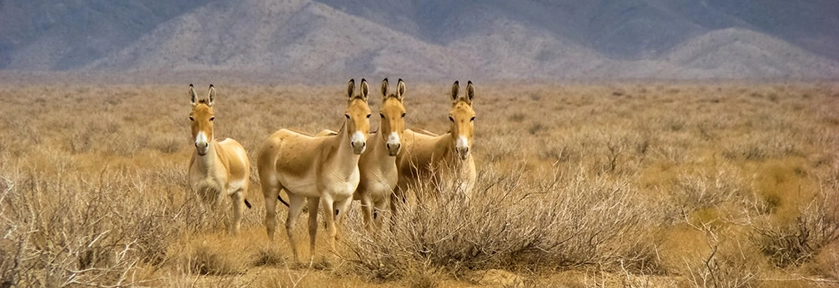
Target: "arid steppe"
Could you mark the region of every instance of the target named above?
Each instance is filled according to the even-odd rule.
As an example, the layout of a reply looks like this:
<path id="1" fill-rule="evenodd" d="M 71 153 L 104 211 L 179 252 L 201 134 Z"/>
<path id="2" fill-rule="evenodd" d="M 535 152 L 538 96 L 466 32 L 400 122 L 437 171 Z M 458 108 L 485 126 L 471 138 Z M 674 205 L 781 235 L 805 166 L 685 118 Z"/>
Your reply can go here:
<path id="1" fill-rule="evenodd" d="M 241 235 L 227 234 L 229 203 L 213 208 L 198 201 L 187 188 L 187 166 L 194 149 L 190 138 L 188 85 L 44 84 L 0 83 L 0 287 L 129 286 L 201 287 L 716 287 L 839 287 L 839 83 L 750 83 L 738 82 L 664 83 L 626 82 L 537 84 L 507 82 L 476 84 L 474 157 L 479 170 L 477 188 L 470 201 L 446 193 L 437 201 L 409 200 L 394 223 L 374 235 L 364 230 L 356 203 L 347 220 L 337 254 L 329 252 L 322 229 L 313 261 L 294 265 L 284 231 L 270 244 L 263 225 L 265 210 L 257 174 L 252 173 L 248 197 L 254 208 L 245 211 Z M 247 149 L 255 172 L 255 157 L 263 139 L 281 127 L 314 133 L 326 128 L 337 130 L 342 122 L 346 87 L 343 82 L 319 86 L 281 86 L 215 83 L 215 136 L 236 138 Z M 450 82 L 416 84 L 406 79 L 407 126 L 444 134 L 448 128 Z M 376 129 L 381 95 L 376 84 L 371 86 L 371 126 Z M 277 206 L 280 226 L 285 225 L 285 206 Z M 299 221 L 298 233 L 305 240 L 305 220 Z M 209 83 L 194 83 L 203 96 Z"/>

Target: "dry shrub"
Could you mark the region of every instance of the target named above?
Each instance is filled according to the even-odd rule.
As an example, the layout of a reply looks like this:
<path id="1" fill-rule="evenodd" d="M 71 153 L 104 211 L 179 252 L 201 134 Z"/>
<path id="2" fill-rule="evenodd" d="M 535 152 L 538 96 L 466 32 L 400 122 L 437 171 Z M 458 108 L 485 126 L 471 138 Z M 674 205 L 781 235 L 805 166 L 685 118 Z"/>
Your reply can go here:
<path id="1" fill-rule="evenodd" d="M 646 208 L 644 203 L 629 186 L 579 171 L 574 175 L 559 175 L 531 183 L 521 181 L 525 171 L 520 169 L 502 172 L 486 169 L 479 175 L 477 187 L 469 201 L 449 190 L 444 190 L 439 200 L 421 199 L 419 204 L 411 203 L 400 205 L 395 225 L 372 236 L 357 225 L 351 226 L 348 245 L 354 253 L 354 258 L 373 278 L 388 279 L 403 277 L 405 272 L 423 263 L 458 274 L 463 269 L 471 270 L 515 268 L 522 269 L 537 269 L 594 265 L 617 267 L 621 264 L 639 272 L 656 268 L 654 252 L 644 232 L 658 215 Z"/>
<path id="2" fill-rule="evenodd" d="M 188 203 L 178 204 L 170 199 L 158 197 L 146 197 L 154 188 L 145 186 L 155 182 L 148 171 L 141 173 L 103 167 L 100 173 L 92 175 L 76 174 L 72 177 L 39 173 L 35 171 L 19 172 L 4 172 L 5 190 L 0 202 L 5 234 L 0 246 L 9 257 L 3 259 L 4 277 L 12 283 L 28 286 L 109 285 L 139 285 L 145 283 L 142 265 L 161 265 L 172 257 L 167 250 L 172 240 L 190 231 L 189 219 L 202 219 L 205 212 L 188 208 L 195 206 Z M 213 259 L 197 257 L 201 260 Z"/>
<path id="3" fill-rule="evenodd" d="M 669 195 L 672 199 L 671 203 L 679 214 L 687 212 L 691 212 L 703 209 L 715 208 L 727 203 L 734 201 L 733 199 L 747 199 L 750 190 L 746 179 L 740 177 L 738 171 L 732 167 L 724 165 L 715 169 L 701 169 L 698 171 L 680 173 L 674 180 L 673 187 Z"/>
<path id="4" fill-rule="evenodd" d="M 695 287 L 752 287 L 756 285 L 756 281 L 760 279 L 761 273 L 759 262 L 749 248 L 739 241 L 728 239 L 732 236 L 724 236 L 725 232 L 704 224 L 692 225 L 695 229 L 701 230 L 704 234 L 708 248 L 705 255 L 696 255 L 690 258 L 685 258 L 684 274 L 691 285 Z"/>
<path id="5" fill-rule="evenodd" d="M 810 204 L 803 207 L 799 210 L 799 216 L 789 223 L 778 223 L 771 221 L 762 221 L 751 225 L 754 232 L 751 239 L 755 246 L 773 262 L 777 267 L 784 268 L 788 266 L 798 266 L 809 261 L 819 253 L 822 248 L 839 240 L 839 214 L 835 205 L 835 197 L 839 196 L 835 189 L 826 189 L 823 195 L 813 200 Z"/>

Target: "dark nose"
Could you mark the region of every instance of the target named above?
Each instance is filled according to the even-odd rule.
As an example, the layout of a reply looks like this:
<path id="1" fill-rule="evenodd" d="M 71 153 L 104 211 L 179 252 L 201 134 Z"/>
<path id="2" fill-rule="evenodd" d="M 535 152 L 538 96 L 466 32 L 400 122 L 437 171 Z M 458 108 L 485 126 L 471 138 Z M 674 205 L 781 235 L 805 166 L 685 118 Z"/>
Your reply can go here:
<path id="1" fill-rule="evenodd" d="M 365 148 L 366 146 L 366 142 L 364 142 L 358 143 L 361 141 L 353 141 L 352 143 L 351 141 L 351 146 L 355 148 L 359 148 L 357 146 L 361 143 L 360 148 Z"/>
<path id="2" fill-rule="evenodd" d="M 465 154 L 469 152 L 469 147 L 460 147 L 462 148 L 458 148 L 458 149 L 461 154 Z"/>
<path id="3" fill-rule="evenodd" d="M 398 149 L 401 147 L 401 144 L 393 144 L 390 143 L 386 144 L 386 145 L 389 150 Z"/>

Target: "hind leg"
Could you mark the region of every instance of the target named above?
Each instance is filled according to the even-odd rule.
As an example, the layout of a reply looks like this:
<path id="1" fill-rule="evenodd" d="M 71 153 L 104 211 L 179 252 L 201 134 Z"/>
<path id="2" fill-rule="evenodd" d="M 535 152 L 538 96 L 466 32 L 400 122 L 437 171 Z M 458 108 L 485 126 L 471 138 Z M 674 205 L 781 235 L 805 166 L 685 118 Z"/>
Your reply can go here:
<path id="1" fill-rule="evenodd" d="M 269 240 L 273 243 L 276 226 L 277 218 L 276 220 L 277 206 L 277 197 L 281 188 L 278 183 L 273 183 L 264 179 L 268 178 L 263 175 L 262 185 L 262 189 L 265 203 L 265 207 L 266 215 L 264 221 L 264 223 Z"/>
<path id="2" fill-rule="evenodd" d="M 237 189 L 234 192 L 230 194 L 230 198 L 232 206 L 232 213 L 231 234 L 238 235 L 240 229 L 242 218 L 242 214 L 244 203 L 244 191 L 246 191 L 246 187 L 235 188 Z"/>

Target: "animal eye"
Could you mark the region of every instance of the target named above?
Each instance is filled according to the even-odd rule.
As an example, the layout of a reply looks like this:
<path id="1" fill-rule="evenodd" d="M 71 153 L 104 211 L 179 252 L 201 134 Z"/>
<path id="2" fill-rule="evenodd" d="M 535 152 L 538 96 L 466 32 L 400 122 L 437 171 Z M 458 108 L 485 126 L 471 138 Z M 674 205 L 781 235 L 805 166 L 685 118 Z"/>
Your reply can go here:
<path id="1" fill-rule="evenodd" d="M 215 116 L 214 118 L 214 116 L 209 119 L 210 121 L 214 121 Z"/>
<path id="2" fill-rule="evenodd" d="M 448 116 L 449 120 L 452 122 L 454 122 L 454 118 L 452 116 Z"/>
<path id="3" fill-rule="evenodd" d="M 191 116 L 189 117 L 190 121 L 194 121 L 194 118 Z"/>
<path id="4" fill-rule="evenodd" d="M 406 114 L 404 111 L 401 116 L 402 116 L 403 119 L 406 115 Z"/>
<path id="5" fill-rule="evenodd" d="M 380 113 L 381 118 L 384 119 L 385 118 L 384 114 Z"/>
<path id="6" fill-rule="evenodd" d="M 370 118 L 372 114 L 367 114 L 366 117 L 367 118 L 369 119 Z"/>
<path id="7" fill-rule="evenodd" d="M 349 114 L 345 114 L 345 116 L 348 120 L 350 117 L 350 115 Z"/>
<path id="8" fill-rule="evenodd" d="M 475 116 L 471 117 L 470 121 L 474 122 L 475 118 Z"/>

